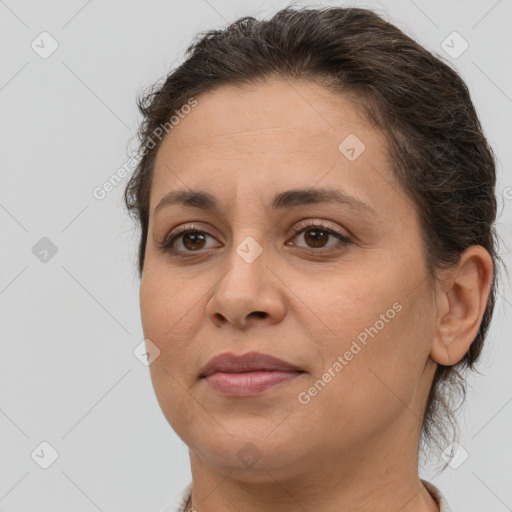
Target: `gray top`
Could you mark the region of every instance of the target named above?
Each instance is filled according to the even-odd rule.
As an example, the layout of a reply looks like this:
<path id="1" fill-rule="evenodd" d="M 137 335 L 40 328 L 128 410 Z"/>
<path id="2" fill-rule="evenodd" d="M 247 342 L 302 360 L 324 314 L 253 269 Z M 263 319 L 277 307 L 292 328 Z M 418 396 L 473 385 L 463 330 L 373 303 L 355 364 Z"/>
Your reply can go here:
<path id="1" fill-rule="evenodd" d="M 174 500 L 163 512 L 183 512 L 186 504 L 191 493 L 192 485 L 190 482 L 179 494 Z M 441 512 L 455 512 L 450 507 L 438 488 L 431 483 L 421 479 L 422 482 L 433 497 L 437 501 L 440 511 Z"/>

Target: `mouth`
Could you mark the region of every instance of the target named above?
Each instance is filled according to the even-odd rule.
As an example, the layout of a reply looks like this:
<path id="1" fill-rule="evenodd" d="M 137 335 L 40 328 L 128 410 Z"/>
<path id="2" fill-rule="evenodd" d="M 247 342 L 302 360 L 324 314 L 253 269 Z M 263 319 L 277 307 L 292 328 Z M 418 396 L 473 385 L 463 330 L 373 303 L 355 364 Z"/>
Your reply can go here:
<path id="1" fill-rule="evenodd" d="M 225 396 L 249 396 L 257 394 L 277 385 L 286 383 L 304 373 L 299 367 L 280 359 L 268 355 L 252 352 L 239 356 L 229 353 L 222 354 L 212 359 L 201 371 L 200 378 L 205 380 L 212 389 Z"/>

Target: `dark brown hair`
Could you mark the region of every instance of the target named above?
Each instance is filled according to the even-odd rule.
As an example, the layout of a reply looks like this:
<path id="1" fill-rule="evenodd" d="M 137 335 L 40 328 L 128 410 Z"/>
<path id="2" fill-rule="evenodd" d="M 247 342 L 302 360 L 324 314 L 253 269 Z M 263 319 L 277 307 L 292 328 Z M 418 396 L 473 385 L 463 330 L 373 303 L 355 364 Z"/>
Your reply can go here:
<path id="1" fill-rule="evenodd" d="M 493 283 L 479 330 L 470 348 L 461 361 L 453 366 L 438 365 L 428 400 L 422 426 L 422 441 L 432 441 L 440 449 L 457 436 L 453 398 L 460 391 L 464 401 L 465 387 L 463 371 L 473 367 L 481 352 L 495 304 L 497 247 L 495 228 L 496 209 L 495 184 L 496 180 L 495 159 L 484 135 L 465 83 L 441 58 L 429 52 L 396 27 L 372 11 L 359 8 L 298 8 L 286 7 L 267 20 L 243 17 L 221 30 L 212 30 L 199 35 L 187 50 L 184 62 L 167 76 L 163 84 L 157 84 L 137 102 L 144 119 L 138 133 L 143 155 L 125 190 L 125 202 L 129 212 L 140 222 L 139 273 L 143 270 L 149 215 L 149 199 L 154 161 L 162 139 L 155 144 L 154 135 L 189 100 L 223 85 L 259 84 L 270 78 L 312 80 L 338 93 L 350 93 L 356 100 L 362 111 L 385 136 L 394 171 L 401 186 L 416 208 L 421 220 L 428 280 L 433 284 L 437 270 L 456 264 L 463 250 L 473 245 L 482 245 L 493 259 Z"/>

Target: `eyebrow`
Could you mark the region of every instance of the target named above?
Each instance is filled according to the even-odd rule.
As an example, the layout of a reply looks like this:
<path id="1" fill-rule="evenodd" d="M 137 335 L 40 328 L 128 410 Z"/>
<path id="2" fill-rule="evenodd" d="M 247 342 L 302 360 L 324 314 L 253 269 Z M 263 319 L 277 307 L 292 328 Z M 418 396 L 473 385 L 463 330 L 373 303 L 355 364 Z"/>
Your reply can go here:
<path id="1" fill-rule="evenodd" d="M 378 216 L 372 207 L 356 198 L 336 189 L 324 188 L 316 188 L 314 189 L 295 189 L 282 192 L 275 195 L 272 200 L 270 206 L 274 210 L 279 210 L 299 207 L 312 204 L 325 203 L 336 203 L 350 206 L 364 215 Z M 155 214 L 165 206 L 178 205 L 219 212 L 220 210 L 220 204 L 214 196 L 207 192 L 199 190 L 183 190 L 179 191 L 171 191 L 163 197 L 155 208 L 153 214 Z"/>

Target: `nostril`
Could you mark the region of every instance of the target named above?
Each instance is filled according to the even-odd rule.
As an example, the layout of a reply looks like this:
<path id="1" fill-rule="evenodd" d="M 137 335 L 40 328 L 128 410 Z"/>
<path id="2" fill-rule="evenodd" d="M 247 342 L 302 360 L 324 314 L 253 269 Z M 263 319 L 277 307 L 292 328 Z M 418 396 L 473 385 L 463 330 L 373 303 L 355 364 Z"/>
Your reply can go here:
<path id="1" fill-rule="evenodd" d="M 267 313 L 260 311 L 256 311 L 252 313 L 250 313 L 260 318 L 265 318 L 267 315 Z"/>

